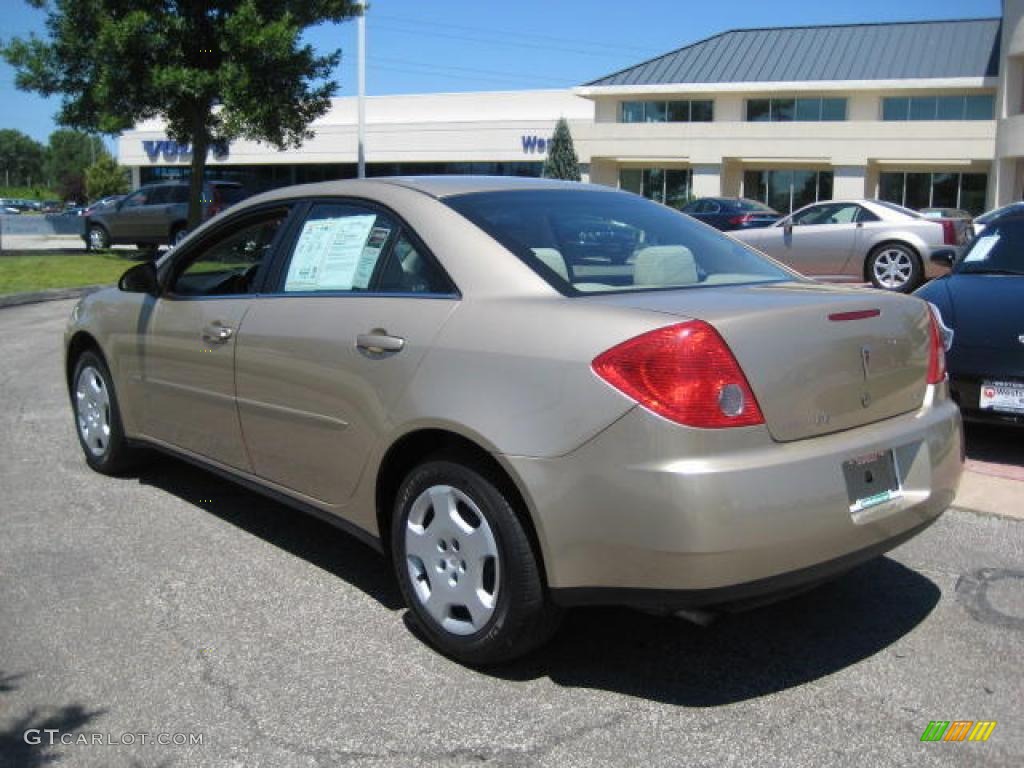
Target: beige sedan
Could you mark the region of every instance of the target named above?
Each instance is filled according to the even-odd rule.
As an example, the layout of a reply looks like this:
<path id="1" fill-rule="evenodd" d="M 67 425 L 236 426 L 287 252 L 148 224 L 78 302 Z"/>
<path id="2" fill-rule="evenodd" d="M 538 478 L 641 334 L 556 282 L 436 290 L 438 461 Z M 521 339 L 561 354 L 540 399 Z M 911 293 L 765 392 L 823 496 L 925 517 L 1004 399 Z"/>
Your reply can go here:
<path id="1" fill-rule="evenodd" d="M 899 544 L 931 524 L 954 499 L 962 466 L 960 418 L 950 398 L 937 324 L 927 304 L 915 298 L 813 283 L 704 225 L 636 196 L 599 187 L 540 180 L 441 177 L 338 182 L 283 189 L 253 198 L 196 231 L 159 261 L 129 269 L 117 288 L 93 294 L 75 306 L 66 334 L 66 373 L 78 435 L 87 463 L 102 473 L 126 472 L 146 446 L 188 460 L 345 528 L 389 556 L 413 618 L 436 648 L 466 663 L 505 662 L 541 644 L 553 633 L 563 606 L 622 603 L 668 613 L 718 609 L 763 600 L 834 576 Z M 611 242 L 633 252 L 626 260 L 608 257 Z"/>

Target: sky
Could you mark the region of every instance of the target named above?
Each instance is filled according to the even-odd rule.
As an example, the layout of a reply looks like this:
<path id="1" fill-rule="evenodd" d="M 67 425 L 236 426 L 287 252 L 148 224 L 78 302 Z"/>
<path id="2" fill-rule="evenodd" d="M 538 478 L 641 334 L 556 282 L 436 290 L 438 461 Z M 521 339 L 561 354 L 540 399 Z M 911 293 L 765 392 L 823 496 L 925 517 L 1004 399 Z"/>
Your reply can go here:
<path id="1" fill-rule="evenodd" d="M 854 3 L 831 0 L 734 0 L 727 2 L 696 0 L 502 0 L 373 0 L 367 14 L 367 95 L 492 90 L 523 90 L 572 87 L 727 30 L 739 28 L 940 19 L 993 17 L 1001 15 L 1001 0 L 860 0 Z M 0 128 L 16 128 L 43 142 L 57 126 L 53 120 L 60 101 L 17 91 L 13 70 L 0 60 Z M 354 21 L 336 25 L 324 25 L 307 30 L 305 38 L 320 52 L 342 49 L 342 60 L 335 74 L 341 96 L 356 95 L 356 25 Z M 0 40 L 36 33 L 45 35 L 44 14 L 20 0 L 0 0 Z"/>

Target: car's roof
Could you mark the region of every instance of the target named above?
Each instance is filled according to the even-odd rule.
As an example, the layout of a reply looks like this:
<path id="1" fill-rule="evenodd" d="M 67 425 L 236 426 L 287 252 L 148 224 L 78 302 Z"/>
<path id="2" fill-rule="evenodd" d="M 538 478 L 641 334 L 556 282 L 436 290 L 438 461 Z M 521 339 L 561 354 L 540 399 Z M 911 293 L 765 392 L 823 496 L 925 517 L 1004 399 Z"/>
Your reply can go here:
<path id="1" fill-rule="evenodd" d="M 533 190 L 585 189 L 615 192 L 612 188 L 575 182 L 525 177 L 453 175 L 445 176 L 402 176 L 339 180 L 283 187 L 259 195 L 259 202 L 303 197 L 358 195 L 361 190 L 368 191 L 377 186 L 403 187 L 421 192 L 432 197 L 439 198 L 482 192 Z"/>

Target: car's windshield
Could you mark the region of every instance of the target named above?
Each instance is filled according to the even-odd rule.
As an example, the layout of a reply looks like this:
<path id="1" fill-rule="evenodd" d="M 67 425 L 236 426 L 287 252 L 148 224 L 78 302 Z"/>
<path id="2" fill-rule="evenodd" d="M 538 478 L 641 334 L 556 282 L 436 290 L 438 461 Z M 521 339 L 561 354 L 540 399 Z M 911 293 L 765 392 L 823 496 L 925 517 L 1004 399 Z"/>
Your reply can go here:
<path id="1" fill-rule="evenodd" d="M 497 240 L 564 294 L 643 290 L 768 282 L 799 279 L 747 247 L 700 224 L 674 210 L 628 193 L 580 189 L 558 190 L 525 190 L 476 193 L 446 198 L 446 203 Z"/>
<path id="2" fill-rule="evenodd" d="M 957 266 L 956 272 L 964 274 L 1024 274 L 1024 222 L 1024 218 L 1016 218 L 1009 221 L 999 222 L 986 229 L 982 235 L 976 238 Z"/>

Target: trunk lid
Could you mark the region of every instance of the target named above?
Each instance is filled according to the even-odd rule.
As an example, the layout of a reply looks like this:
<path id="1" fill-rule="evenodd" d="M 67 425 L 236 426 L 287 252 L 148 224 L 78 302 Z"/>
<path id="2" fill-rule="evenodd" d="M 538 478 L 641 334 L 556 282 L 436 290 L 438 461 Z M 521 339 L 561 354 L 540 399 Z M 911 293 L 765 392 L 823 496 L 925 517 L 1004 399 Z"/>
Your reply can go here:
<path id="1" fill-rule="evenodd" d="M 853 428 L 919 409 L 925 396 L 930 342 L 928 308 L 920 299 L 866 289 L 795 282 L 754 286 L 714 287 L 590 296 L 582 300 L 657 312 L 679 317 L 704 320 L 714 326 L 728 343 L 748 379 L 774 440 L 791 441 Z M 877 315 L 862 317 L 849 314 L 877 310 Z"/>

